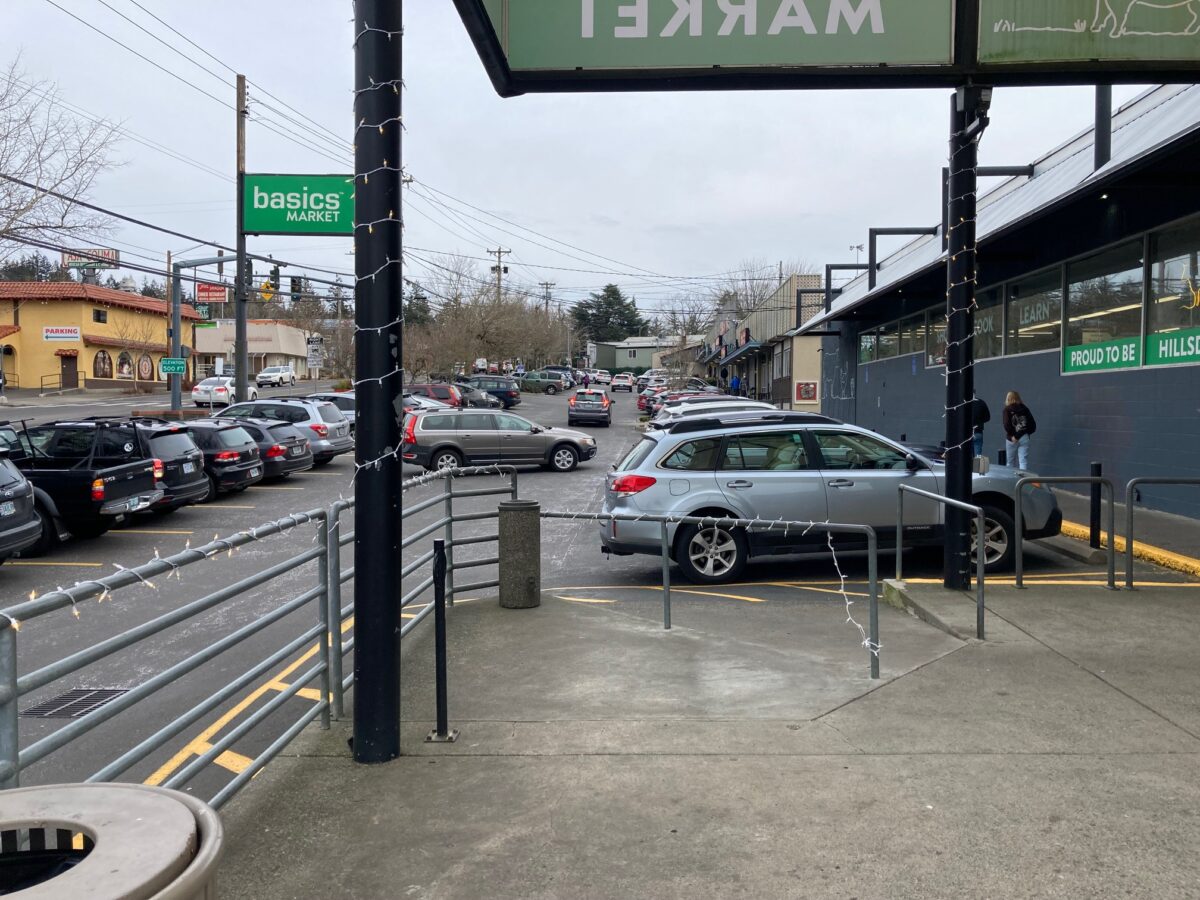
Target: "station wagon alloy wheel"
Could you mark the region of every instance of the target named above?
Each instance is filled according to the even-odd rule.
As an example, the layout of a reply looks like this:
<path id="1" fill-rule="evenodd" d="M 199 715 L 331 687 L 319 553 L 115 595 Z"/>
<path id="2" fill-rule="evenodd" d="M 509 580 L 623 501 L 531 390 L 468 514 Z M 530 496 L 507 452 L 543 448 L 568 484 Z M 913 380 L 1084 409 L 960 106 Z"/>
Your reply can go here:
<path id="1" fill-rule="evenodd" d="M 682 530 L 677 545 L 676 559 L 687 578 L 696 583 L 721 583 L 735 579 L 745 567 L 748 555 L 745 539 L 741 533 L 722 526 L 709 526 L 699 527 L 692 525 Z"/>
<path id="2" fill-rule="evenodd" d="M 457 468 L 461 466 L 461 461 L 456 452 L 447 450 L 438 452 L 434 459 L 432 467 L 435 470 L 447 470 Z"/>
<path id="3" fill-rule="evenodd" d="M 565 446 L 561 446 L 555 449 L 552 459 L 552 465 L 557 471 L 564 472 L 571 471 L 577 465 L 578 459 L 578 455 L 572 448 Z"/>
<path id="4" fill-rule="evenodd" d="M 1007 513 L 992 507 L 984 507 L 984 528 L 983 545 L 985 570 L 989 572 L 1001 570 L 1009 566 L 1015 554 L 1013 542 L 1013 521 Z M 976 519 L 971 518 L 971 537 L 972 559 L 974 560 L 978 551 L 978 540 Z"/>

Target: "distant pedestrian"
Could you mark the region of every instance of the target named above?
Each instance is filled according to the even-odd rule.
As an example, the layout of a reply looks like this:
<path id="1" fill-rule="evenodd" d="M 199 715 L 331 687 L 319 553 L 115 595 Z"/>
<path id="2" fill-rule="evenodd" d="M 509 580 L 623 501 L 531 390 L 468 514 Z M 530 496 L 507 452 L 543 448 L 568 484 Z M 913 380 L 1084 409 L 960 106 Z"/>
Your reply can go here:
<path id="1" fill-rule="evenodd" d="M 985 401 L 976 395 L 972 399 L 970 407 L 973 435 L 973 442 L 974 456 L 979 457 L 983 455 L 984 445 L 984 425 L 990 421 L 990 411 Z"/>
<path id="2" fill-rule="evenodd" d="M 730 393 L 735 396 L 740 396 L 740 391 L 741 383 L 740 376 L 735 372 L 730 381 Z"/>
<path id="3" fill-rule="evenodd" d="M 590 378 L 589 374 L 585 372 L 583 376 L 582 383 L 584 388 L 586 389 L 590 387 Z"/>
<path id="4" fill-rule="evenodd" d="M 1003 418 L 1003 425 L 1007 440 L 1008 462 L 1011 467 L 1015 463 L 1017 468 L 1024 470 L 1028 469 L 1028 461 L 1030 436 L 1036 432 L 1037 424 L 1032 412 L 1023 402 L 1018 392 L 1010 390 L 1006 397 Z"/>

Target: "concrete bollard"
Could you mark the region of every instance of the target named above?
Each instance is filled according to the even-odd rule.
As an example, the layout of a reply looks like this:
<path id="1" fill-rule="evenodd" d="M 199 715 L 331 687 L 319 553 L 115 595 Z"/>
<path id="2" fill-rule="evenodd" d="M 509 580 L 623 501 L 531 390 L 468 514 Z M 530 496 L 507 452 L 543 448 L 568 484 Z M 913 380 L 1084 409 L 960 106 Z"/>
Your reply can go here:
<path id="1" fill-rule="evenodd" d="M 534 608 L 540 606 L 541 580 L 541 567 L 540 503 L 532 500 L 504 500 L 499 505 L 499 575 L 500 607 L 510 609 Z"/>

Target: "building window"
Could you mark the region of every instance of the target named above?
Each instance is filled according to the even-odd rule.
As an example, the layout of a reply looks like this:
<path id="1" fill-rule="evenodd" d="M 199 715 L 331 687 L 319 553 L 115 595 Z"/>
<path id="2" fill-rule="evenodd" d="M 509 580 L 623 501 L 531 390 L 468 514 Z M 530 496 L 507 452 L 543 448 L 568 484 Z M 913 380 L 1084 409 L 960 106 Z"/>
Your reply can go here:
<path id="1" fill-rule="evenodd" d="M 905 355 L 915 353 L 923 353 L 925 344 L 925 319 L 923 314 L 901 321 L 899 328 L 899 355 Z"/>
<path id="2" fill-rule="evenodd" d="M 1066 370 L 1128 367 L 1140 364 L 1144 269 L 1142 243 L 1138 241 L 1113 248 L 1068 265 L 1067 305 L 1068 315 L 1067 352 L 1064 356 Z M 1071 349 L 1088 347 L 1103 344 L 1103 360 L 1098 347 L 1087 353 L 1070 353 Z"/>
<path id="3" fill-rule="evenodd" d="M 102 350 L 96 353 L 93 364 L 93 376 L 98 379 L 111 379 L 113 376 L 113 366 L 111 357 L 106 351 Z"/>
<path id="4" fill-rule="evenodd" d="M 92 322 L 102 324 L 107 323 L 107 310 L 94 308 L 92 311 Z"/>
<path id="5" fill-rule="evenodd" d="M 632 360 L 632 359 L 636 359 L 637 351 L 633 349 L 631 349 L 627 351 L 628 353 L 628 358 Z"/>
<path id="6" fill-rule="evenodd" d="M 133 367 L 133 360 L 131 354 L 123 350 L 118 356 L 117 369 L 117 377 L 123 379 L 132 379 L 134 374 Z"/>
<path id="7" fill-rule="evenodd" d="M 875 357 L 877 338 L 875 332 L 861 333 L 859 339 L 859 364 L 874 361 Z"/>
<path id="8" fill-rule="evenodd" d="M 877 359 L 884 359 L 896 357 L 899 352 L 899 328 L 898 323 L 891 323 L 878 329 Z"/>
<path id="9" fill-rule="evenodd" d="M 946 329 L 947 325 L 944 313 L 933 311 L 929 317 L 925 343 L 927 366 L 932 367 L 946 365 Z"/>
<path id="10" fill-rule="evenodd" d="M 1200 266 L 1197 261 L 1200 250 L 1200 222 L 1193 223 L 1153 236 L 1151 251 L 1149 321 L 1145 362 L 1150 365 L 1200 362 Z"/>
<path id="11" fill-rule="evenodd" d="M 1003 334 L 1003 292 L 999 287 L 980 293 L 977 298 L 977 307 L 975 314 L 974 356 L 975 360 L 997 357 L 1002 354 Z"/>
<path id="12" fill-rule="evenodd" d="M 1054 269 L 1010 284 L 1008 290 L 1008 354 L 1019 354 L 1060 348 L 1061 341 L 1062 290 L 1060 269 Z"/>

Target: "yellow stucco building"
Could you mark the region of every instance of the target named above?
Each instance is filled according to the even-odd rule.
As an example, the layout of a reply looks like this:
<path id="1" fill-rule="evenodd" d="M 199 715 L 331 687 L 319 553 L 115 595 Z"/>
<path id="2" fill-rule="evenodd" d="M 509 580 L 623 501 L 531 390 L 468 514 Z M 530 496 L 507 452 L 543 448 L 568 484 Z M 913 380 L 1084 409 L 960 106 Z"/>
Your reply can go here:
<path id="1" fill-rule="evenodd" d="M 159 361 L 169 354 L 169 303 L 105 287 L 68 282 L 0 282 L 0 358 L 7 386 L 48 390 L 76 387 L 138 387 L 166 381 L 159 371 Z M 194 344 L 192 324 L 200 318 L 191 305 L 182 305 L 182 344 L 190 349 Z"/>

